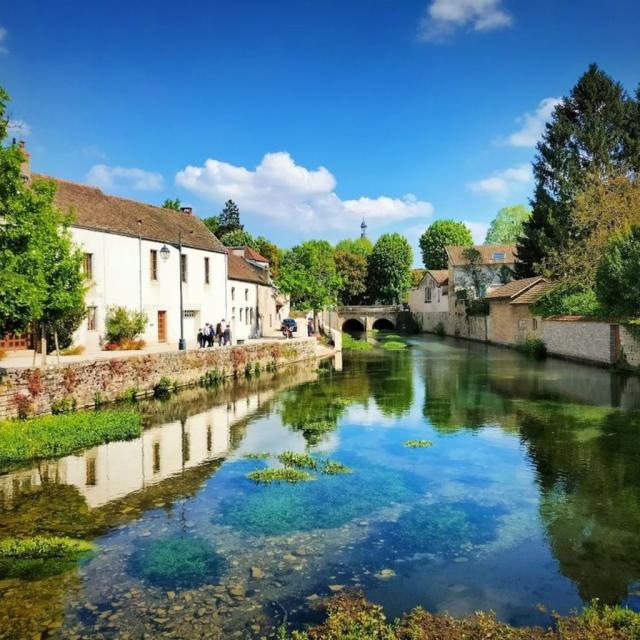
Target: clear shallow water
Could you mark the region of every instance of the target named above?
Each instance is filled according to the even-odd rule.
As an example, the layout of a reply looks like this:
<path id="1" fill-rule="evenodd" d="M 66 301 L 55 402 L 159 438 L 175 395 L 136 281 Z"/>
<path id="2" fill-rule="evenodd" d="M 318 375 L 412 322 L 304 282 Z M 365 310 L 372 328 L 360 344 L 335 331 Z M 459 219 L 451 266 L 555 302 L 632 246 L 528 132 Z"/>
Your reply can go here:
<path id="1" fill-rule="evenodd" d="M 308 365 L 210 392 L 190 390 L 165 403 L 144 405 L 150 424 L 140 440 L 110 444 L 0 477 L 0 535 L 59 534 L 95 540 L 97 552 L 77 565 L 18 568 L 0 580 L 0 637 L 149 637 L 269 637 L 284 617 L 295 626 L 318 618 L 312 606 L 318 597 L 354 585 L 394 616 L 417 605 L 461 615 L 480 609 L 494 609 L 500 618 L 516 624 L 547 624 L 552 610 L 564 613 L 595 597 L 640 608 L 640 463 L 640 387 L 638 379 L 559 361 L 534 362 L 510 351 L 463 342 L 416 338 L 408 352 L 368 352 L 344 356 L 341 372 L 327 361 L 321 373 Z M 353 468 L 353 473 L 295 485 L 256 486 L 244 476 L 254 469 L 278 464 L 275 460 L 248 460 L 246 452 L 307 451 L 319 459 L 330 457 Z M 431 449 L 408 449 L 402 445 L 406 439 L 432 439 Z"/>

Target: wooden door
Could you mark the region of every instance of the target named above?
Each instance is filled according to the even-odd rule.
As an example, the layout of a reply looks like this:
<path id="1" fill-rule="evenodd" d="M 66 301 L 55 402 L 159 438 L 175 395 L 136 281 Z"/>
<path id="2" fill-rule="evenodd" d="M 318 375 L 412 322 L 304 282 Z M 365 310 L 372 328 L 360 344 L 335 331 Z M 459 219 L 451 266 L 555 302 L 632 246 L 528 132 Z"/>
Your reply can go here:
<path id="1" fill-rule="evenodd" d="M 167 331 L 166 322 L 166 311 L 158 311 L 157 321 L 158 337 L 158 342 L 166 342 L 167 338 L 166 329 Z"/>

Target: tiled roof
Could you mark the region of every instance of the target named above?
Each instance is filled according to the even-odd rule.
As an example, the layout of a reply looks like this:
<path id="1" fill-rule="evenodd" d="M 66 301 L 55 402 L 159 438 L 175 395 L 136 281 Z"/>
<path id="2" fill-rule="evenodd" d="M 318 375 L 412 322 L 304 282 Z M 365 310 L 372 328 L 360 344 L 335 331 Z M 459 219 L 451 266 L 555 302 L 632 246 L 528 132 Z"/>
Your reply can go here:
<path id="1" fill-rule="evenodd" d="M 544 279 L 540 276 L 516 280 L 514 280 L 490 292 L 486 297 L 489 299 L 513 298 L 520 294 L 534 285 Z"/>
<path id="2" fill-rule="evenodd" d="M 244 254 L 246 258 L 254 261 L 259 262 L 269 263 L 268 259 L 263 256 L 259 253 L 247 245 L 244 249 Z"/>
<path id="3" fill-rule="evenodd" d="M 427 270 L 427 274 L 431 275 L 431 276 L 438 285 L 441 286 L 447 283 L 449 275 L 448 270 Z"/>
<path id="4" fill-rule="evenodd" d="M 474 245 L 473 248 L 477 250 L 481 256 L 482 264 L 489 265 L 506 264 L 508 265 L 516 263 L 516 244 L 505 244 L 503 245 Z M 454 266 L 463 266 L 468 264 L 468 260 L 465 257 L 465 251 L 471 247 L 465 246 L 447 246 L 445 249 L 449 258 L 450 263 Z M 496 259 L 495 254 L 504 254 L 504 259 Z"/>
<path id="5" fill-rule="evenodd" d="M 209 251 L 225 253 L 226 249 L 197 216 L 185 213 L 105 194 L 99 188 L 32 173 L 33 179 L 52 180 L 56 186 L 55 205 L 64 210 L 72 210 L 75 217 L 74 226 L 81 228 L 137 237 L 141 235 L 143 239 L 177 245 L 179 231 L 184 246 Z"/>
<path id="6" fill-rule="evenodd" d="M 233 280 L 237 280 L 259 284 L 267 286 L 271 286 L 268 271 L 252 265 L 244 258 L 229 252 L 228 257 L 228 279 Z"/>
<path id="7" fill-rule="evenodd" d="M 538 301 L 540 297 L 550 290 L 555 284 L 547 281 L 542 281 L 527 290 L 511 302 L 511 304 L 533 304 Z"/>

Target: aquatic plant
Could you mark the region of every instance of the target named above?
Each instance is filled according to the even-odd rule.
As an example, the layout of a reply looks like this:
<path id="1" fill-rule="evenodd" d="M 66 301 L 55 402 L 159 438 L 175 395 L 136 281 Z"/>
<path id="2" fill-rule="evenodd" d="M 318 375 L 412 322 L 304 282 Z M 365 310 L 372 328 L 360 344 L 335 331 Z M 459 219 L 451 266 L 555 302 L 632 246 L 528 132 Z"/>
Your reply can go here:
<path id="1" fill-rule="evenodd" d="M 292 451 L 285 451 L 277 456 L 278 460 L 286 467 L 302 468 L 317 469 L 317 461 L 308 454 L 297 453 Z"/>
<path id="2" fill-rule="evenodd" d="M 172 535 L 167 537 L 141 542 L 133 553 L 129 562 L 129 572 L 153 585 L 168 589 L 181 588 L 192 588 L 205 583 L 218 582 L 225 569 L 224 559 L 209 542 L 200 537 Z"/>
<path id="3" fill-rule="evenodd" d="M 427 448 L 433 445 L 432 441 L 428 440 L 408 440 L 403 443 L 405 447 L 410 448 Z"/>
<path id="4" fill-rule="evenodd" d="M 138 413 L 127 411 L 100 411 L 52 416 L 41 416 L 22 421 L 0 420 L 0 471 L 4 471 L 11 466 L 33 460 L 63 456 L 79 449 L 112 441 L 131 439 L 139 436 L 141 432 L 141 419 Z"/>
<path id="5" fill-rule="evenodd" d="M 247 362 L 244 368 L 244 374 L 246 378 L 250 378 L 253 376 L 254 372 L 254 367 L 253 363 L 249 362 Z"/>
<path id="6" fill-rule="evenodd" d="M 339 462 L 330 460 L 326 460 L 321 470 L 322 474 L 331 475 L 345 474 L 352 473 L 352 469 L 343 464 Z"/>
<path id="7" fill-rule="evenodd" d="M 63 399 L 58 400 L 51 403 L 51 413 L 54 415 L 66 414 L 73 413 L 77 408 L 77 401 L 73 396 L 68 396 Z"/>
<path id="8" fill-rule="evenodd" d="M 244 459 L 267 459 L 273 456 L 269 453 L 250 452 L 243 455 Z"/>
<path id="9" fill-rule="evenodd" d="M 294 631 L 290 637 L 283 628 L 279 636 L 281 640 L 333 640 L 343 639 L 362 640 L 375 638 L 379 640 L 456 640 L 484 638 L 492 638 L 508 640 L 575 640 L 594 639 L 637 640 L 640 636 L 640 613 L 618 606 L 600 606 L 596 603 L 585 608 L 582 613 L 564 617 L 556 616 L 556 623 L 553 628 L 529 627 L 515 627 L 497 620 L 493 612 L 487 613 L 479 612 L 464 618 L 454 618 L 444 613 L 430 613 L 419 607 L 392 622 L 387 622 L 382 606 L 368 602 L 361 594 L 345 593 L 334 597 L 328 602 L 326 621 L 305 631 Z"/>
<path id="10" fill-rule="evenodd" d="M 248 478 L 259 484 L 270 484 L 276 482 L 296 483 L 308 481 L 314 479 L 313 475 L 305 471 L 288 467 L 283 468 L 269 468 L 256 470 L 247 474 Z"/>
<path id="11" fill-rule="evenodd" d="M 407 343 L 403 342 L 396 341 L 390 340 L 391 341 L 386 341 L 381 344 L 382 348 L 388 350 L 403 350 L 408 348 Z"/>
<path id="12" fill-rule="evenodd" d="M 131 387 L 126 389 L 119 394 L 116 399 L 119 402 L 136 402 L 139 391 L 137 388 Z"/>
<path id="13" fill-rule="evenodd" d="M 547 349 L 543 340 L 538 338 L 527 338 L 526 340 L 516 345 L 516 348 L 527 356 L 537 359 L 544 359 L 547 355 Z"/>
<path id="14" fill-rule="evenodd" d="M 206 371 L 204 375 L 200 377 L 199 382 L 200 386 L 208 387 L 213 386 L 217 384 L 222 380 L 223 376 L 221 371 L 217 369 L 212 369 L 207 371 Z"/>
<path id="15" fill-rule="evenodd" d="M 169 377 L 163 376 L 153 387 L 153 392 L 154 398 L 159 399 L 167 399 L 175 388 L 175 384 Z"/>
<path id="16" fill-rule="evenodd" d="M 365 339 L 359 340 L 354 338 L 349 334 L 343 331 L 342 336 L 342 346 L 343 350 L 360 351 L 367 351 L 373 349 L 373 345 Z"/>

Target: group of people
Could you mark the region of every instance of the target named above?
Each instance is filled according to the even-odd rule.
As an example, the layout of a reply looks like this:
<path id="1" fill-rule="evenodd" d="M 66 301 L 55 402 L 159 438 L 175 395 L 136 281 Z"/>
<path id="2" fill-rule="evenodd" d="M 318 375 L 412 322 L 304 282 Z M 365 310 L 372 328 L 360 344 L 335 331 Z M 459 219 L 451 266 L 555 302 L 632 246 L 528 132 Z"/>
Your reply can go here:
<path id="1" fill-rule="evenodd" d="M 197 340 L 200 348 L 213 347 L 216 341 L 219 347 L 231 345 L 231 332 L 230 325 L 223 320 L 214 327 L 214 324 L 206 323 L 204 327 L 198 330 Z"/>

